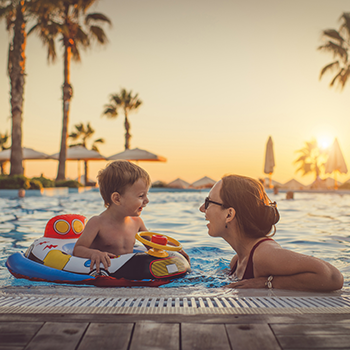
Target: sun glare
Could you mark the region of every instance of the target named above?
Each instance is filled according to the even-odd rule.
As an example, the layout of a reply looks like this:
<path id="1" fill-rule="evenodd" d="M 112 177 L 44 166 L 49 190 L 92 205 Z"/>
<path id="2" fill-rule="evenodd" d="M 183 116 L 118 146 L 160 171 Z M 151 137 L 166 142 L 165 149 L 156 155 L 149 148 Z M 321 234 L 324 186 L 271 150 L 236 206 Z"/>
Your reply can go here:
<path id="1" fill-rule="evenodd" d="M 332 143 L 333 139 L 333 137 L 332 136 L 323 134 L 324 135 L 319 135 L 317 138 L 317 142 L 319 147 L 324 150 L 330 147 Z"/>

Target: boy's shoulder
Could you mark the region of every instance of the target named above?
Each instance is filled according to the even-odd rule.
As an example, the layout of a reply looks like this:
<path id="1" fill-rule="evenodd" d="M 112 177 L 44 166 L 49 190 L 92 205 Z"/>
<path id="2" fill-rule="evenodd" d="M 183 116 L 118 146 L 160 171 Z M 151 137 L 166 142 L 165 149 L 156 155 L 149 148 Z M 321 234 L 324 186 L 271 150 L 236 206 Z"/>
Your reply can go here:
<path id="1" fill-rule="evenodd" d="M 101 216 L 99 215 L 95 215 L 97 216 L 91 216 L 93 217 L 89 218 L 86 224 L 89 224 L 89 226 L 93 225 L 97 225 L 99 224 L 101 220 Z"/>

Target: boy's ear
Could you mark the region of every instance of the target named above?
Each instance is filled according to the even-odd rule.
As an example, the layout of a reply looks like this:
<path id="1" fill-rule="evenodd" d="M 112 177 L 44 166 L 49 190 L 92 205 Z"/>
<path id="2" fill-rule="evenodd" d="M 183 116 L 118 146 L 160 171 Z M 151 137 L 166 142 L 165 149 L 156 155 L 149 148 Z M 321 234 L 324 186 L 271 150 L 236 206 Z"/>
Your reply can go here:
<path id="1" fill-rule="evenodd" d="M 119 205 L 120 203 L 120 197 L 121 197 L 119 193 L 117 192 L 113 192 L 111 195 L 111 200 L 114 204 Z"/>

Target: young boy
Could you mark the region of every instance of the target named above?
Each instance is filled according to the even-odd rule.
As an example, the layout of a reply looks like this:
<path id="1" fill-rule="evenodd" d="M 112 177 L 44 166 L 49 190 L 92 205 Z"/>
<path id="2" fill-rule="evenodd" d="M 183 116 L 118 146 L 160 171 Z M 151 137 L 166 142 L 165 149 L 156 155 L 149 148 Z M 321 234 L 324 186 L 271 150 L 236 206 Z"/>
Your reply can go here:
<path id="1" fill-rule="evenodd" d="M 107 209 L 97 216 L 93 216 L 87 223 L 85 229 L 75 245 L 73 255 L 91 260 L 90 269 L 91 271 L 96 264 L 96 272 L 100 273 L 100 263 L 102 263 L 107 270 L 110 265 L 110 258 L 123 254 L 132 253 L 135 242 L 135 236 L 137 232 L 147 230 L 140 216 L 142 209 L 146 206 L 149 201 L 147 195 L 150 184 L 150 178 L 147 172 L 138 166 L 128 161 L 119 160 L 110 164 L 104 169 L 99 172 L 98 179 L 101 195 Z"/>

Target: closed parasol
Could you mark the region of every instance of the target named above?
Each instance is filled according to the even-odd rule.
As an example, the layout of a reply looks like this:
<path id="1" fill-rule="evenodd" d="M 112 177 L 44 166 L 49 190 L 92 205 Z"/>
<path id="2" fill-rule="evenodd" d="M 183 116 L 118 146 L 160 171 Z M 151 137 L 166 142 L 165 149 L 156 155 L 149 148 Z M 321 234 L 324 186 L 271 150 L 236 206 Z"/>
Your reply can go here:
<path id="1" fill-rule="evenodd" d="M 120 160 L 118 159 L 133 161 L 154 161 L 165 162 L 168 160 L 167 159 L 161 156 L 152 153 L 148 151 L 137 148 L 133 149 L 127 149 L 124 151 L 111 156 L 106 159 L 111 160 Z"/>
<path id="2" fill-rule="evenodd" d="M 273 171 L 274 171 L 275 163 L 273 147 L 273 142 L 271 136 L 270 136 L 266 145 L 265 160 L 264 169 L 264 173 L 269 175 L 269 188 L 272 188 L 272 184 L 271 180 Z"/>
<path id="3" fill-rule="evenodd" d="M 325 173 L 330 173 L 334 172 L 334 181 L 335 179 L 334 188 L 337 190 L 338 186 L 336 178 L 337 172 L 346 174 L 348 171 L 345 161 L 338 142 L 337 138 L 335 138 L 333 145 L 332 145 L 330 150 L 328 159 L 325 165 Z"/>

